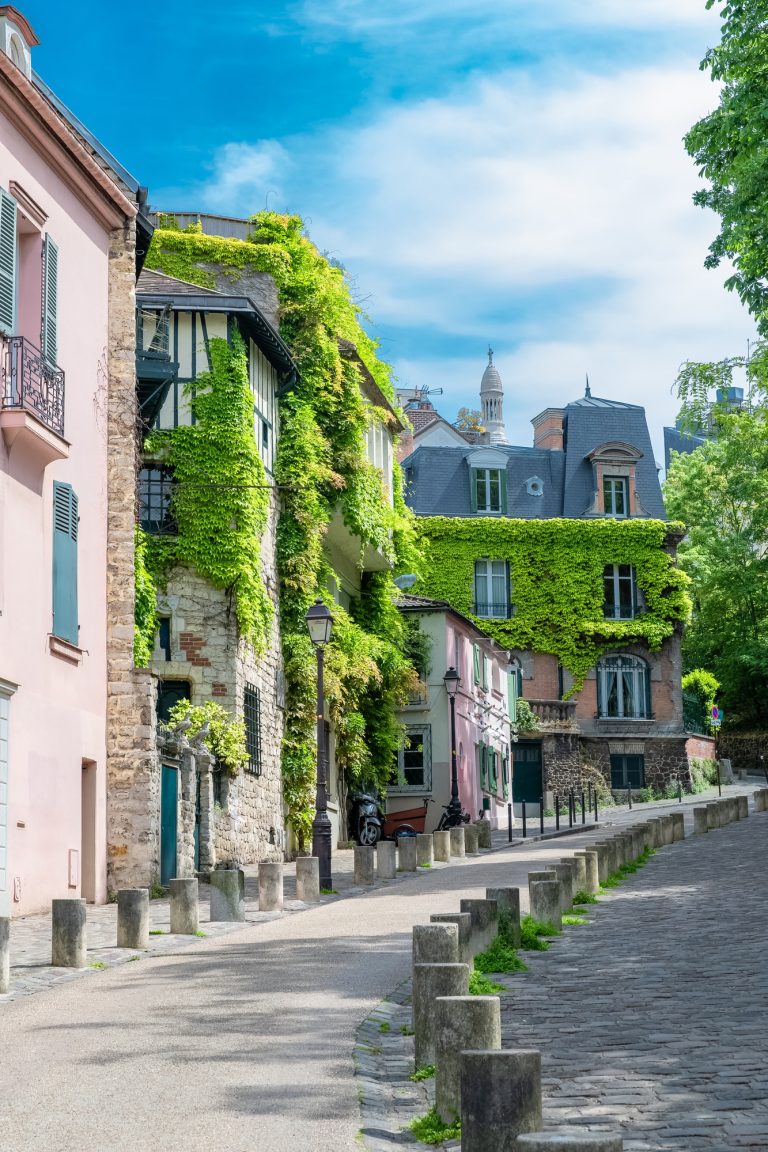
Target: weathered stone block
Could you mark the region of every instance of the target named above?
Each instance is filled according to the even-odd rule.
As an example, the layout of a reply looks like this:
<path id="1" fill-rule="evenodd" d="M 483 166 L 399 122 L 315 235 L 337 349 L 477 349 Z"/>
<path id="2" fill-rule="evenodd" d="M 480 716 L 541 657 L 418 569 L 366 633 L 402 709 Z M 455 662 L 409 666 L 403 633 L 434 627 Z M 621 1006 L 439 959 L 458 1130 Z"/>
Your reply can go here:
<path id="1" fill-rule="evenodd" d="M 515 1152 L 517 1136 L 522 1133 L 535 1131 L 542 1126 L 541 1072 L 541 1054 L 537 1051 L 507 1050 L 473 1051 L 465 1049 L 461 1054 L 461 1152 Z"/>
<path id="2" fill-rule="evenodd" d="M 461 1053 L 465 1050 L 497 1050 L 501 1048 L 500 999 L 494 996 L 451 996 L 435 998 L 434 1043 L 436 1072 L 435 1077 L 435 1108 L 443 1123 L 450 1123 L 461 1117 Z"/>

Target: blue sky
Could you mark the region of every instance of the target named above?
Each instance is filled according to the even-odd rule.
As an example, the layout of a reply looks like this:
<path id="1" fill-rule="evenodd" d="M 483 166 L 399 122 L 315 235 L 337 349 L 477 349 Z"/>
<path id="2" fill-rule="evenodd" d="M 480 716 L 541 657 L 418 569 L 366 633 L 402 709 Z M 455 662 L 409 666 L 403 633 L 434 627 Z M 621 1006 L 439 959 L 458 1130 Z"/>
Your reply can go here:
<path id="1" fill-rule="evenodd" d="M 716 89 L 697 68 L 706 48 L 718 40 L 719 18 L 699 0 L 304 0 L 282 5 L 225 0 L 206 6 L 175 1 L 128 12 L 117 5 L 33 0 L 20 6 L 42 40 L 33 60 L 38 73 L 150 191 L 151 204 L 167 210 L 206 210 L 245 216 L 266 206 L 303 214 L 315 242 L 343 262 L 401 385 L 445 389 L 436 402 L 450 420 L 462 404 L 474 405 L 490 341 L 505 384 L 505 415 L 511 442 L 530 443 L 530 416 L 581 395 L 586 371 L 595 394 L 645 404 L 660 457 L 660 426 L 675 416 L 671 387 L 681 360 L 714 358 L 742 350 L 753 328 L 737 301 L 722 289 L 723 274 L 702 269 L 716 221 L 690 203 L 698 180 L 680 141 L 685 130 L 716 103 Z"/>

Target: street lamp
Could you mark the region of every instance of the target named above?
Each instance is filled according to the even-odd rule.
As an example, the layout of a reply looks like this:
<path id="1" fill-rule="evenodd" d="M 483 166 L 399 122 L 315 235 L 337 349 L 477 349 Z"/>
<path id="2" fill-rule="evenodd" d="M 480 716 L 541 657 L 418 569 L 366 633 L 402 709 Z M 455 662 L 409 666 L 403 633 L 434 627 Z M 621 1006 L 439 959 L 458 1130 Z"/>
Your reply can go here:
<path id="1" fill-rule="evenodd" d="M 309 633 L 317 655 L 317 765 L 316 810 L 312 826 L 312 854 L 319 860 L 319 880 L 321 889 L 332 889 L 331 856 L 332 829 L 327 809 L 327 788 L 326 771 L 327 759 L 325 741 L 323 668 L 324 647 L 330 639 L 333 622 L 331 612 L 319 597 L 308 611 L 305 617 Z"/>
<path id="2" fill-rule="evenodd" d="M 455 699 L 461 684 L 460 674 L 455 667 L 449 667 L 443 677 L 446 690 L 450 703 L 451 739 L 451 797 L 447 812 L 453 823 L 457 825 L 461 823 L 462 809 L 459 796 L 455 714 Z"/>

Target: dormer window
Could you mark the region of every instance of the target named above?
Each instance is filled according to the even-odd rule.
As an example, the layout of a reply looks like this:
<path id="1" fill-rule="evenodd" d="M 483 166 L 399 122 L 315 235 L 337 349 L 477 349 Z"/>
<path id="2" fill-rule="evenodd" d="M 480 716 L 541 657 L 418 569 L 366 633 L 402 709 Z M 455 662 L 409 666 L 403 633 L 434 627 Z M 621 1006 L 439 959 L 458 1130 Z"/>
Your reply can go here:
<path id="1" fill-rule="evenodd" d="M 31 49 L 40 43 L 33 30 L 23 15 L 10 5 L 2 5 L 0 9 L 0 48 L 13 63 L 31 81 L 32 70 L 31 61 Z"/>
<path id="2" fill-rule="evenodd" d="M 469 454 L 468 461 L 470 476 L 470 502 L 472 512 L 483 515 L 507 514 L 507 454 L 494 449 L 480 449 Z"/>
<path id="3" fill-rule="evenodd" d="M 604 511 L 607 516 L 620 517 L 627 516 L 629 507 L 628 486 L 628 481 L 625 477 L 603 476 Z"/>
<path id="4" fill-rule="evenodd" d="M 624 518 L 647 515 L 638 498 L 636 487 L 636 476 L 637 464 L 644 454 L 631 443 L 615 441 L 601 444 L 585 457 L 593 467 L 594 493 L 591 504 L 586 510 L 585 515 Z"/>

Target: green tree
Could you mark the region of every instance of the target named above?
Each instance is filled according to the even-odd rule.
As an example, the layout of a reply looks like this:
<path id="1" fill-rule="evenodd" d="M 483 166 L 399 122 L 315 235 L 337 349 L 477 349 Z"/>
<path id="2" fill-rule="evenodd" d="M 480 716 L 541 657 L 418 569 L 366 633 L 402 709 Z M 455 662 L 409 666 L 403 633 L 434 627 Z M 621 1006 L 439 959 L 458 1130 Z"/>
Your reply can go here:
<path id="1" fill-rule="evenodd" d="M 665 501 L 669 516 L 685 523 L 688 533 L 679 550 L 680 563 L 692 579 L 693 616 L 683 644 L 686 669 L 708 669 L 722 685 L 719 697 L 729 719 L 741 726 L 768 725 L 768 409 L 758 402 L 751 411 L 730 413 L 716 405 L 709 410 L 714 436 L 690 454 L 674 454 L 665 486 Z M 678 383 L 685 404 L 692 402 L 684 380 Z M 706 373 L 695 375 L 698 382 Z"/>
<path id="2" fill-rule="evenodd" d="M 708 51 L 700 65 L 720 87 L 719 107 L 693 126 L 685 138 L 686 148 L 709 185 L 695 193 L 694 202 L 719 214 L 721 222 L 720 232 L 710 246 L 705 265 L 714 269 L 726 258 L 735 268 L 725 283 L 728 290 L 735 290 L 754 317 L 762 334 L 768 333 L 768 144 L 768 120 L 766 116 L 766 81 L 768 77 L 768 0 L 707 0 L 706 8 L 718 7 L 723 21 L 720 44 Z"/>
<path id="3" fill-rule="evenodd" d="M 463 407 L 458 410 L 455 426 L 459 431 L 470 431 L 480 433 L 486 432 L 482 419 L 482 415 L 479 410 Z"/>

